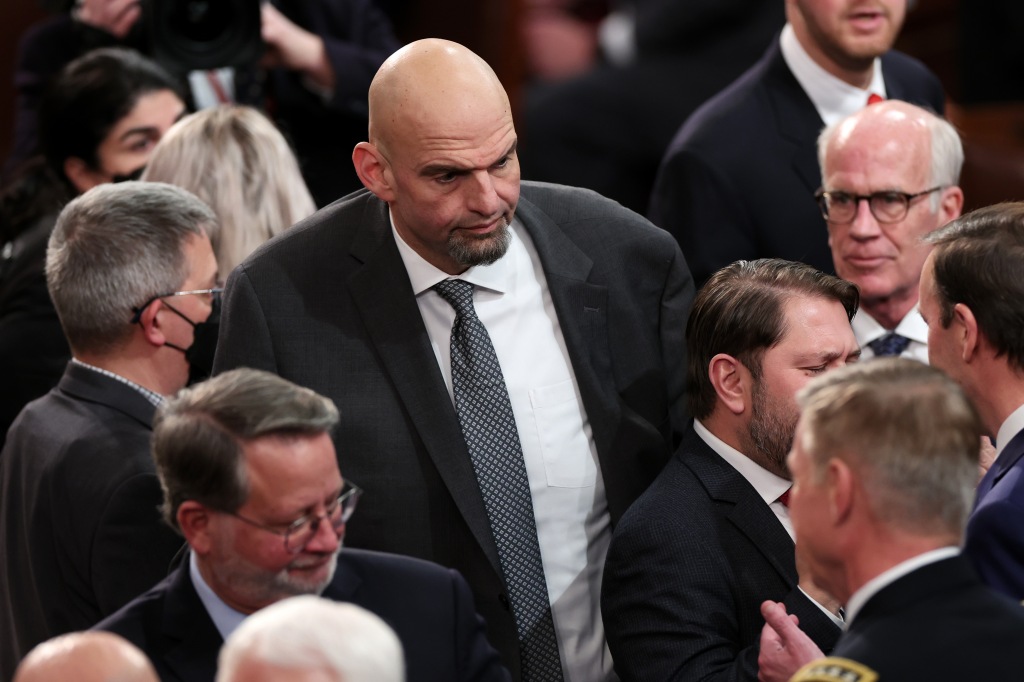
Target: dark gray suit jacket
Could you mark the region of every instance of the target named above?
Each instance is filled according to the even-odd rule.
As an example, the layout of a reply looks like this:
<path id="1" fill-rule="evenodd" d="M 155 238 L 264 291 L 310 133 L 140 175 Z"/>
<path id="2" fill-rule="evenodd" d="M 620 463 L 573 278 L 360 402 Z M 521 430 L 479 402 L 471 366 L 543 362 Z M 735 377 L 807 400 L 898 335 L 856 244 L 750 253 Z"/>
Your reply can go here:
<path id="1" fill-rule="evenodd" d="M 151 421 L 156 408 L 139 393 L 125 384 L 70 362 L 58 386 L 45 396 L 29 404 L 14 423 L 0 458 L 0 638 L 0 679 L 10 679 L 19 660 L 36 644 L 59 634 L 86 629 L 166 576 L 171 561 L 183 541 L 161 521 L 158 508 L 163 498 L 150 454 Z"/>
<path id="2" fill-rule="evenodd" d="M 810 99 L 786 65 L 777 39 L 761 60 L 725 90 L 702 106 L 686 121 L 667 150 L 655 184 L 649 212 L 651 220 L 677 237 L 699 287 L 717 270 L 737 260 L 775 257 L 804 262 L 826 272 L 834 272 L 825 223 L 812 196 L 821 183 L 815 142 L 824 124 Z M 888 98 L 908 101 L 940 113 L 944 110 L 944 94 L 938 79 L 920 62 L 892 50 L 881 58 Z"/>
<path id="3" fill-rule="evenodd" d="M 840 635 L 840 629 L 797 588 L 794 543 L 772 511 L 747 481 L 691 429 L 677 452 L 647 492 L 630 508 L 615 530 L 606 565 L 602 593 L 602 614 L 615 666 L 623 682 L 710 680 L 721 681 L 756 680 L 759 639 L 764 622 L 759 605 L 766 599 L 783 602 L 788 612 L 799 616 L 801 628 L 827 653 Z"/>
<path id="4" fill-rule="evenodd" d="M 457 569 L 467 578 L 492 640 L 516 678 L 519 669 L 517 638 L 500 571 L 496 548 L 458 421 L 390 228 L 386 204 L 364 190 L 340 200 L 260 249 L 232 273 L 227 285 L 215 372 L 243 365 L 266 369 L 331 397 L 340 409 L 342 422 L 335 436 L 341 472 L 366 489 L 346 539 L 353 546 L 417 556 Z M 695 290 L 675 240 L 639 216 L 589 191 L 525 182 L 517 212 L 539 252 L 597 448 L 613 524 L 653 479 L 670 454 L 675 435 L 685 423 L 683 396 L 685 359 L 684 326 Z"/>
<path id="5" fill-rule="evenodd" d="M 392 627 L 402 643 L 409 682 L 506 682 L 510 677 L 485 637 L 483 621 L 475 612 L 466 582 L 456 573 L 422 561 L 346 548 L 340 553 L 334 577 L 322 596 L 331 600 L 356 604 L 376 614 Z M 187 560 L 169 577 L 97 625 L 95 629 L 116 632 L 136 645 L 149 657 L 163 682 L 213 682 L 217 671 L 217 657 L 224 641 L 194 588 Z"/>

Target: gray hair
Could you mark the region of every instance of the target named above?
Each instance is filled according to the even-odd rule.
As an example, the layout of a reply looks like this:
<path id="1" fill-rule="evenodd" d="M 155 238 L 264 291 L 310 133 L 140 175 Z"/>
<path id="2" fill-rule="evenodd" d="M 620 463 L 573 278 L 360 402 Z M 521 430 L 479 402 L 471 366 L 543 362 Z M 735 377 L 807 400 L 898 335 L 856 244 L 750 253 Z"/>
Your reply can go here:
<path id="1" fill-rule="evenodd" d="M 242 443 L 259 437 L 276 436 L 287 438 L 316 435 L 331 431 L 339 420 L 338 411 L 331 400 L 268 372 L 247 368 L 239 368 L 222 374 L 180 392 L 160 409 L 155 417 L 152 450 L 164 494 L 163 514 L 167 522 L 178 531 L 177 510 L 185 500 L 194 500 L 210 508 L 226 512 L 234 512 L 245 503 L 250 491 Z"/>
<path id="2" fill-rule="evenodd" d="M 961 536 L 972 506 L 975 491 L 982 426 L 976 410 L 956 383 L 940 371 L 920 362 L 899 358 L 885 358 L 843 367 L 813 380 L 796 395 L 804 423 L 802 445 L 809 454 L 815 479 L 821 481 L 828 460 L 840 458 L 864 477 L 874 515 L 891 526 L 926 536 Z"/>
<path id="3" fill-rule="evenodd" d="M 184 253 L 184 245 L 192 237 L 203 234 L 217 222 L 213 212 L 195 196 L 182 189 L 165 184 L 127 182 L 97 186 L 69 203 L 60 214 L 48 243 L 45 266 L 48 289 L 72 350 L 104 354 L 116 349 L 132 334 L 132 310 L 155 296 L 177 290 L 187 278 L 190 269 Z"/>
<path id="4" fill-rule="evenodd" d="M 201 110 L 178 122 L 160 141 L 149 160 L 142 180 L 167 182 L 190 190 L 211 206 L 219 218 L 221 231 L 211 237 L 218 262 L 223 273 L 229 272 L 262 243 L 313 213 L 316 207 L 302 177 L 295 156 L 282 135 L 266 117 L 249 106 L 221 106 Z"/>
<path id="5" fill-rule="evenodd" d="M 954 186 L 958 184 L 964 160 L 964 152 L 961 139 L 954 126 L 945 119 L 923 108 L 909 105 L 918 111 L 929 133 L 931 158 L 928 186 Z M 825 187 L 825 162 L 828 146 L 848 118 L 844 118 L 825 127 L 818 137 L 817 148 L 822 187 Z M 933 193 L 930 197 L 930 209 L 933 214 L 938 211 L 941 194 Z M 862 112 L 858 112 L 850 116 L 859 116 Z"/>
<path id="6" fill-rule="evenodd" d="M 216 682 L 243 682 L 237 671 L 243 661 L 260 662 L 287 669 L 318 670 L 330 673 L 330 678 L 336 682 L 404 682 L 405 668 L 402 646 L 396 634 L 382 619 L 365 609 L 354 604 L 333 602 L 322 598 L 307 595 L 285 599 L 267 607 L 248 617 L 226 641 L 220 652 Z"/>

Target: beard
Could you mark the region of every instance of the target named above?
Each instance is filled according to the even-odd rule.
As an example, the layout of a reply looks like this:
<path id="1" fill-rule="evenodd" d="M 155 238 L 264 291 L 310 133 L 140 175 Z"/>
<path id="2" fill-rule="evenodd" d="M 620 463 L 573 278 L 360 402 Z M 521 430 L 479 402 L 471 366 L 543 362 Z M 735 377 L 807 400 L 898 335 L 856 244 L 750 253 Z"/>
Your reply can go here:
<path id="1" fill-rule="evenodd" d="M 469 267 L 477 265 L 490 265 L 505 255 L 511 242 L 510 220 L 504 217 L 492 233 L 484 235 L 471 235 L 457 229 L 450 234 L 447 244 L 449 256 L 461 265 Z"/>
<path id="2" fill-rule="evenodd" d="M 328 562 L 326 575 L 319 580 L 289 573 L 289 569 L 311 568 L 322 563 L 325 558 L 321 555 L 298 555 L 286 566 L 275 573 L 253 564 L 227 546 L 218 561 L 210 562 L 210 569 L 218 584 L 229 585 L 233 592 L 243 598 L 246 603 L 269 605 L 287 597 L 305 595 L 321 595 L 333 578 L 336 569 L 338 552 L 331 555 Z"/>
<path id="3" fill-rule="evenodd" d="M 772 472 L 785 477 L 789 477 L 786 458 L 792 446 L 799 415 L 795 407 L 772 399 L 765 389 L 763 382 L 757 381 L 754 386 L 752 397 L 752 412 L 747 434 L 749 443 L 744 446 L 748 453 L 757 457 L 762 466 Z"/>

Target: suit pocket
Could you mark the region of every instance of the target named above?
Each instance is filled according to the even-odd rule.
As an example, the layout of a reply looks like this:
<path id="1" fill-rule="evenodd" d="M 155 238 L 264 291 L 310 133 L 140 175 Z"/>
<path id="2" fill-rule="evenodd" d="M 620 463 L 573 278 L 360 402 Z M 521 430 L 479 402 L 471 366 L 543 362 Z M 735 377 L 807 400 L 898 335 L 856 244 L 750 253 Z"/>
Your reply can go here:
<path id="1" fill-rule="evenodd" d="M 583 428 L 583 414 L 571 379 L 550 386 L 530 389 L 530 397 L 543 457 L 548 486 L 557 487 L 588 487 L 595 485 L 597 468 L 587 436 Z"/>

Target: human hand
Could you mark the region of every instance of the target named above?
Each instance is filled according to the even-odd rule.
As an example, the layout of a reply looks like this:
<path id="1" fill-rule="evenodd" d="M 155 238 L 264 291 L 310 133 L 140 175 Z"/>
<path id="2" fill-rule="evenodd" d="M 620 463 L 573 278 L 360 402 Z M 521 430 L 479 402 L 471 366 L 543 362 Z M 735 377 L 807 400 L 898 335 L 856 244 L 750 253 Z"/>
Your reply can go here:
<path id="1" fill-rule="evenodd" d="M 265 68 L 282 67 L 303 73 L 317 85 L 328 90 L 333 89 L 335 78 L 334 70 L 328 59 L 322 38 L 298 26 L 269 3 L 265 1 L 261 6 L 261 36 L 268 49 L 261 63 Z"/>
<path id="2" fill-rule="evenodd" d="M 783 604 L 769 600 L 762 603 L 761 612 L 766 621 L 761 633 L 758 661 L 758 682 L 787 682 L 802 666 L 825 655 L 800 628 L 798 618 L 787 613 Z"/>
<path id="3" fill-rule="evenodd" d="M 524 21 L 522 30 L 526 48 L 527 65 L 532 75 L 545 80 L 559 80 L 583 73 L 595 64 L 597 52 L 597 31 L 595 25 L 578 19 L 567 13 L 544 8 L 528 14 Z"/>
<path id="4" fill-rule="evenodd" d="M 75 20 L 79 22 L 107 32 L 119 39 L 124 38 L 141 16 L 141 6 L 139 0 L 76 0 L 72 15 Z"/>
<path id="5" fill-rule="evenodd" d="M 982 436 L 979 457 L 979 483 L 986 474 L 996 459 L 996 449 L 992 442 L 988 436 Z"/>

